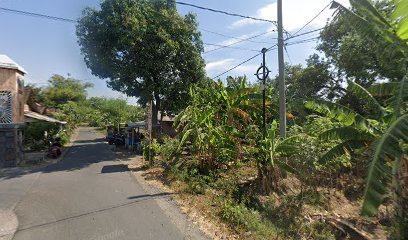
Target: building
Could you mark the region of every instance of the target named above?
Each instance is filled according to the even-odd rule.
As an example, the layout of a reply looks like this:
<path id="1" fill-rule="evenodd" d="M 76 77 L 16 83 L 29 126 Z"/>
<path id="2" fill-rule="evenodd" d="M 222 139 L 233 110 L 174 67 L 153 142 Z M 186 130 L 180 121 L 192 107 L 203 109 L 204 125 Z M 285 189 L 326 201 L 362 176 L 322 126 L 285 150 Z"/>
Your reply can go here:
<path id="1" fill-rule="evenodd" d="M 18 165 L 23 159 L 23 148 L 22 144 L 23 140 L 23 131 L 25 119 L 24 114 L 24 76 L 26 72 L 24 69 L 6 55 L 0 55 L 0 167 L 13 167 Z"/>

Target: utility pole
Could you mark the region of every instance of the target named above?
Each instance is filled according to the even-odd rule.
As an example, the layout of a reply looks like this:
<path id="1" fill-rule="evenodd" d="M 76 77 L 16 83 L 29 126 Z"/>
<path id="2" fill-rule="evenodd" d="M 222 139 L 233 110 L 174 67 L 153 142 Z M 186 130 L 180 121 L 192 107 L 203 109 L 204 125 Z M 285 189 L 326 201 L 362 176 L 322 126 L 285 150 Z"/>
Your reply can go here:
<path id="1" fill-rule="evenodd" d="M 284 41 L 283 37 L 282 4 L 282 0 L 277 0 L 277 4 L 278 26 L 278 53 L 279 75 L 279 95 L 280 117 L 280 136 L 283 138 L 287 137 L 286 136 L 286 89 L 285 82 L 284 59 Z"/>

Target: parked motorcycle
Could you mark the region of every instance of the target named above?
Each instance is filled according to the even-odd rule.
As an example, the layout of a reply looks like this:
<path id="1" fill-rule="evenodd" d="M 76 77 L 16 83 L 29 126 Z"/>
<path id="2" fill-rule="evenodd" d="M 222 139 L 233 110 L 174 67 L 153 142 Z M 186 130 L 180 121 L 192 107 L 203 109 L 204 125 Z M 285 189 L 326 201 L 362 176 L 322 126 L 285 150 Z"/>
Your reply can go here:
<path id="1" fill-rule="evenodd" d="M 116 134 L 118 135 L 115 135 L 114 139 L 114 143 L 116 147 L 124 146 L 125 144 L 125 136 L 120 134 Z"/>
<path id="2" fill-rule="evenodd" d="M 115 136 L 107 136 L 106 139 L 109 145 L 113 145 L 115 142 Z"/>
<path id="3" fill-rule="evenodd" d="M 58 138 L 53 142 L 50 141 L 49 144 L 48 155 L 51 157 L 56 158 L 60 156 L 62 152 L 62 144 L 61 146 L 60 141 Z"/>

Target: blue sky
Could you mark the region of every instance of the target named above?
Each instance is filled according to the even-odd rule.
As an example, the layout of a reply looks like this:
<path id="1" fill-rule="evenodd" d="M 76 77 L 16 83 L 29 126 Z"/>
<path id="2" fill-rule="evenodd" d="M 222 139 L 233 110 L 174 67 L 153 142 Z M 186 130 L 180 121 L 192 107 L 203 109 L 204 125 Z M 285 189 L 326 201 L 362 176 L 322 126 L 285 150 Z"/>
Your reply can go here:
<path id="1" fill-rule="evenodd" d="M 41 84 L 46 83 L 50 76 L 55 73 L 67 76 L 68 72 L 74 78 L 90 81 L 96 86 L 88 91 L 90 96 L 99 96 L 116 97 L 121 95 L 107 88 L 104 80 L 98 79 L 89 72 L 81 56 L 75 33 L 75 24 L 71 23 L 13 14 L 0 10 L 0 28 L 2 32 L 0 39 L 0 54 L 5 54 L 25 68 L 28 73 L 25 82 Z M 239 38 L 245 38 L 276 29 L 274 24 L 240 19 L 185 6 L 179 5 L 178 9 L 181 15 L 191 11 L 197 14 L 200 28 Z M 76 19 L 81 16 L 81 10 L 87 6 L 98 7 L 100 0 L 0 0 L 0 7 L 32 12 L 72 19 Z M 205 1 L 191 0 L 183 0 L 185 2 L 216 9 L 272 20 L 276 20 L 276 0 L 209 0 Z M 283 0 L 284 27 L 288 31 L 294 33 L 327 5 L 331 0 Z M 207 63 L 206 69 L 208 77 L 213 77 L 219 74 L 256 54 L 252 51 L 225 48 L 202 55 Z M 315 42 L 288 46 L 288 54 L 285 54 L 285 61 L 295 64 L 304 64 L 306 58 L 314 52 Z M 263 43 L 243 42 L 233 46 L 236 47 L 257 50 L 274 45 L 276 41 L 276 33 L 271 33 L 252 40 Z M 254 74 L 261 62 L 261 56 L 227 74 L 222 77 L 246 74 L 250 79 L 254 81 Z M 232 43 L 237 40 L 202 31 L 204 43 L 225 45 Z M 323 26 L 332 14 L 332 10 L 327 9 L 305 29 L 303 29 L 300 33 L 316 29 Z M 277 69 L 277 50 L 267 53 L 267 65 L 274 75 Z M 318 32 L 293 39 L 295 41 L 316 37 Z M 211 50 L 215 46 L 206 46 L 206 51 Z M 340 0 L 344 5 L 348 6 L 347 0 Z M 132 104 L 136 99 L 129 99 Z"/>

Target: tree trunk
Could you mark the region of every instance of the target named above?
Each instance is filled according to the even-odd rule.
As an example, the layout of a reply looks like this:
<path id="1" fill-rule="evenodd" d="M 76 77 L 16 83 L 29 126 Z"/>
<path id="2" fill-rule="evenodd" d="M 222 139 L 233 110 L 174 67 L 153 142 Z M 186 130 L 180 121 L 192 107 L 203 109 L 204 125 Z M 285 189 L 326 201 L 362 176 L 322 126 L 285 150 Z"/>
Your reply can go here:
<path id="1" fill-rule="evenodd" d="M 273 191 L 280 191 L 283 190 L 279 188 L 279 181 L 282 177 L 282 173 L 280 169 L 279 168 L 268 163 L 266 164 L 260 164 L 258 167 L 258 177 L 262 191 L 267 194 L 271 193 Z"/>
<path id="2" fill-rule="evenodd" d="M 154 96 L 155 100 L 155 101 L 152 106 L 152 134 L 153 138 L 157 138 L 159 133 L 158 122 L 158 113 L 160 109 L 160 102 L 161 104 L 160 97 L 157 95 Z"/>

